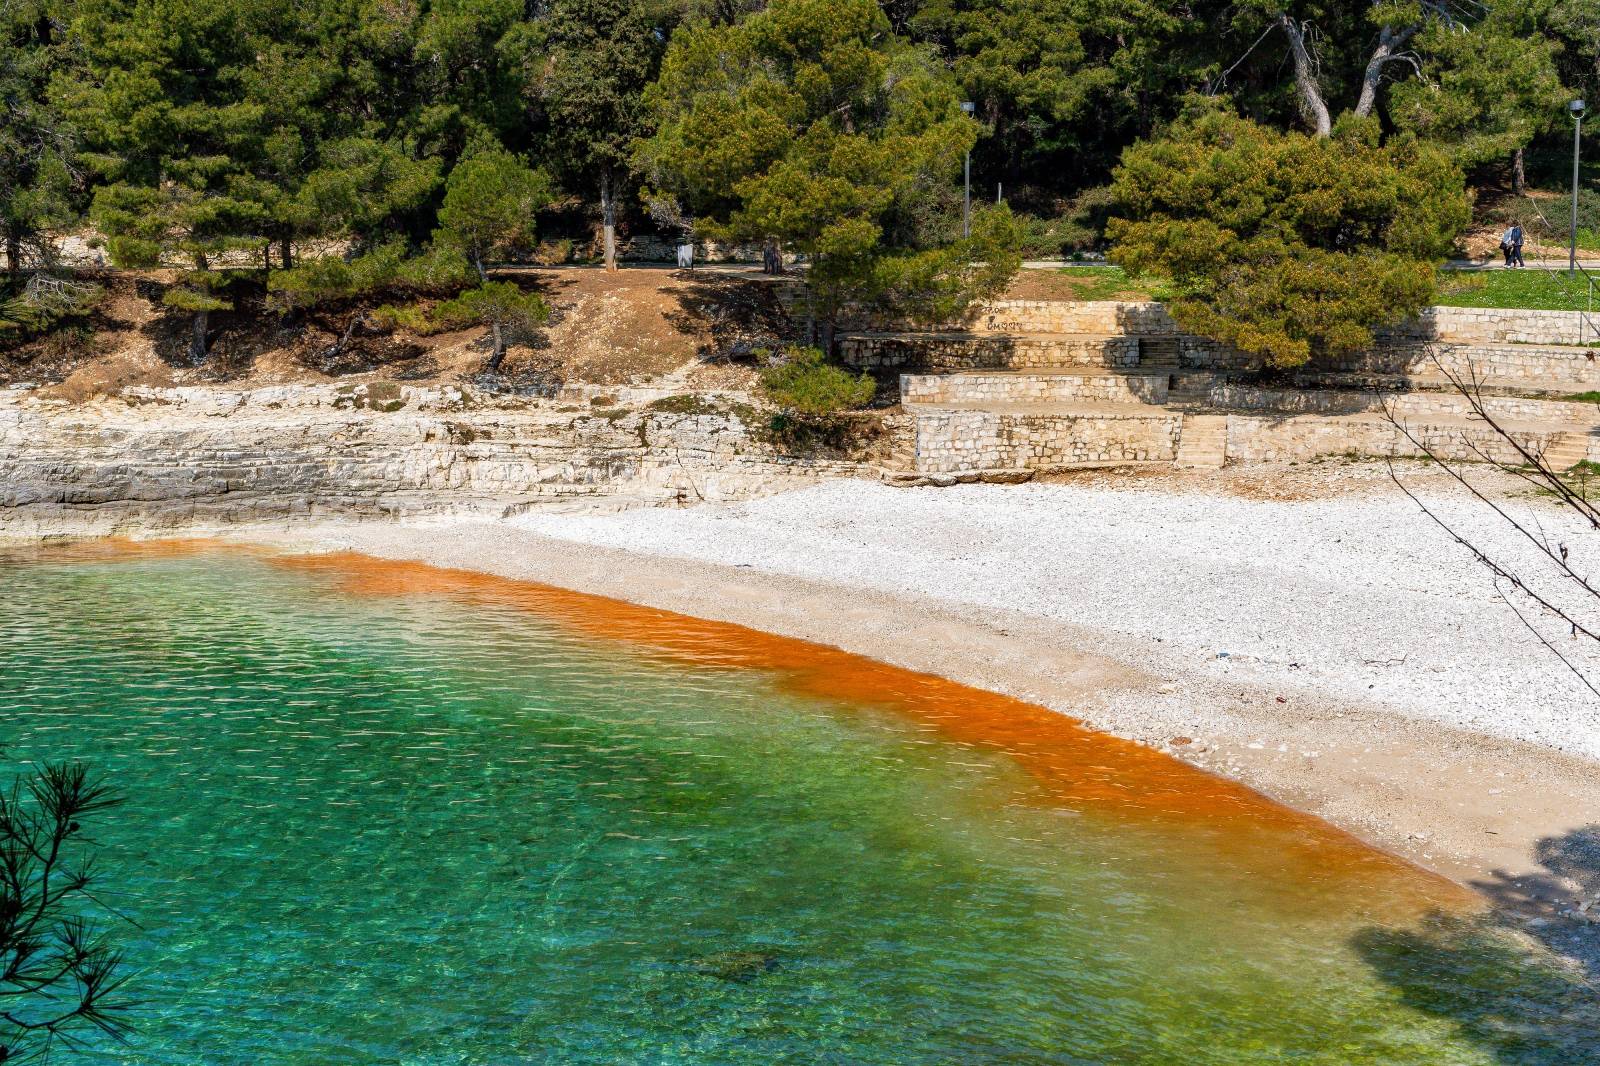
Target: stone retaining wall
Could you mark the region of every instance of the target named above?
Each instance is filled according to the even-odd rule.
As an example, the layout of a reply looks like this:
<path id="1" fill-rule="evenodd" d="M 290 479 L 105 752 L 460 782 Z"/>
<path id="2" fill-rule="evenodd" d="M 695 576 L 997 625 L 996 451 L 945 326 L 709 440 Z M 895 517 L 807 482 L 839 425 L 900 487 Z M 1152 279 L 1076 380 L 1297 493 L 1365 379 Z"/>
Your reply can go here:
<path id="1" fill-rule="evenodd" d="M 1000 469 L 1052 470 L 1093 463 L 1157 462 L 1174 460 L 1182 419 L 1177 413 L 1156 412 L 1125 417 L 1003 414 L 981 411 L 942 411 L 918 414 L 915 421 L 915 469 L 922 473 L 955 473 Z"/>
<path id="2" fill-rule="evenodd" d="M 1381 348 L 1318 361 L 1316 368 L 1339 372 L 1405 375 L 1441 375 L 1441 370 L 1466 379 L 1473 375 L 1600 386 L 1600 349 L 1558 347 L 1513 343 L 1441 343 L 1427 345 L 1409 345 Z"/>
<path id="3" fill-rule="evenodd" d="M 1211 385 L 1204 394 L 1206 404 L 1248 412 L 1259 411 L 1289 414 L 1338 414 L 1381 413 L 1388 407 L 1400 418 L 1472 417 L 1474 411 L 1466 398 L 1452 392 L 1402 393 L 1331 389 L 1279 389 L 1222 383 Z M 1487 395 L 1482 400 L 1485 411 L 1497 419 L 1589 426 L 1600 425 L 1600 405 Z"/>
<path id="4" fill-rule="evenodd" d="M 1140 360 L 1139 338 L 1130 336 L 1011 337 L 1000 335 L 931 332 L 912 334 L 851 334 L 838 339 L 839 354 L 846 364 L 863 368 L 890 368 L 909 367 L 950 370 L 999 369 L 1036 369 L 1070 367 L 1136 367 Z"/>
<path id="5" fill-rule="evenodd" d="M 901 400 L 908 404 L 930 403 L 957 404 L 1056 402 L 1083 402 L 1164 404 L 1167 400 L 1169 377 L 1166 373 L 1109 373 L 989 374 L 974 372 L 957 375 L 901 375 Z"/>
<path id="6" fill-rule="evenodd" d="M 1228 418 L 1227 455 L 1229 462 L 1299 462 L 1331 456 L 1385 456 L 1419 458 L 1423 453 L 1392 425 L 1380 418 L 1329 419 L 1315 416 L 1275 418 L 1233 414 Z M 1483 453 L 1503 462 L 1516 463 L 1522 461 L 1513 448 L 1486 426 L 1435 425 L 1421 419 L 1407 420 L 1407 430 L 1442 460 L 1479 461 Z M 1518 432 L 1513 435 L 1539 453 L 1564 434 L 1560 431 L 1544 432 Z"/>
<path id="7" fill-rule="evenodd" d="M 974 319 L 974 328 L 996 332 L 1071 334 L 1077 333 L 1119 335 L 1174 335 L 1180 331 L 1163 304 L 1151 302 L 1106 301 L 1045 301 L 999 300 L 984 306 Z"/>
<path id="8" fill-rule="evenodd" d="M 1416 319 L 1380 332 L 1380 338 L 1402 342 L 1437 340 L 1465 343 L 1501 343 L 1547 345 L 1580 345 L 1600 341 L 1591 323 L 1600 322 L 1600 315 L 1591 315 L 1587 324 L 1584 315 L 1576 312 L 1506 309 L 1435 307 L 1425 311 Z"/>
<path id="9" fill-rule="evenodd" d="M 915 416 L 915 470 L 926 475 L 1005 469 L 1050 470 L 1088 464 L 1174 461 L 1185 423 L 1179 411 L 1152 411 L 1148 414 L 1023 414 L 992 410 L 919 411 Z M 1422 457 L 1421 451 L 1381 415 L 1331 418 L 1319 415 L 1271 416 L 1235 414 L 1227 416 L 1226 455 L 1228 462 L 1301 462 L 1340 456 Z M 1408 430 L 1442 459 L 1478 462 L 1484 454 L 1515 464 L 1521 457 L 1487 425 L 1429 421 L 1425 410 L 1403 419 Z M 1556 427 L 1544 431 L 1514 430 L 1514 436 L 1535 452 L 1542 452 L 1560 438 L 1579 429 Z M 1600 434 L 1587 430 L 1589 459 L 1600 460 Z"/>

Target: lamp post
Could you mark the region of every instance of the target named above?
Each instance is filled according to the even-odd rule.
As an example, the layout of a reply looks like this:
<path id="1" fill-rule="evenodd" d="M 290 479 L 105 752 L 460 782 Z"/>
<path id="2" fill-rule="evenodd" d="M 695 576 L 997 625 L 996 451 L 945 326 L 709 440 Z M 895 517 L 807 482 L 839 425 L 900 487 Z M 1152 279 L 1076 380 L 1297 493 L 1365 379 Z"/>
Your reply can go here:
<path id="1" fill-rule="evenodd" d="M 971 202 L 971 181 L 970 164 L 971 154 L 970 147 L 966 153 L 964 167 L 963 238 L 970 238 Z M 971 101 L 965 101 L 960 104 L 962 112 L 971 117 L 975 111 L 975 103 Z"/>
<path id="2" fill-rule="evenodd" d="M 1581 98 L 1569 102 L 1568 109 L 1575 122 L 1572 192 L 1570 225 L 1569 273 L 1575 274 L 1577 269 L 1578 209 L 1580 167 L 1581 128 L 1586 104 Z"/>

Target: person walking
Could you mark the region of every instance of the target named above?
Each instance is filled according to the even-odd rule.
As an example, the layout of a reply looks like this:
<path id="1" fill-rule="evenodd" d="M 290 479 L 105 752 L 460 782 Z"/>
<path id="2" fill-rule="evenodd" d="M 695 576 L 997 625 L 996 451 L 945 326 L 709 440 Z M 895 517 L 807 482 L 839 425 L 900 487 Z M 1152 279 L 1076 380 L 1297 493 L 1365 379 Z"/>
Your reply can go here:
<path id="1" fill-rule="evenodd" d="M 1519 222 L 1514 221 L 1508 232 L 1510 238 L 1511 250 L 1508 265 L 1519 267 L 1526 267 L 1523 257 L 1523 250 L 1525 238 L 1524 232 Z"/>
<path id="2" fill-rule="evenodd" d="M 1512 236 L 1515 225 L 1514 224 L 1503 232 L 1500 238 L 1499 245 L 1503 258 L 1505 267 L 1512 267 L 1513 253 Z"/>

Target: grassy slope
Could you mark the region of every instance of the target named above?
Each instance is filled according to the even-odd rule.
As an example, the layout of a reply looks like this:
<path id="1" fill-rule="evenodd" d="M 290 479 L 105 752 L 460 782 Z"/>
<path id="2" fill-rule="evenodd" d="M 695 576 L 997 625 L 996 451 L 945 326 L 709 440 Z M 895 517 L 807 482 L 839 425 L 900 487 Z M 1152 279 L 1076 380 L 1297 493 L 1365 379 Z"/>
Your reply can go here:
<path id="1" fill-rule="evenodd" d="M 1529 269 L 1474 272 L 1445 271 L 1441 275 L 1438 303 L 1443 306 L 1542 310 L 1590 310 L 1589 278 L 1580 273 L 1576 278 L 1569 278 L 1563 273 Z M 1600 284 L 1596 285 L 1595 306 L 1600 307 Z"/>

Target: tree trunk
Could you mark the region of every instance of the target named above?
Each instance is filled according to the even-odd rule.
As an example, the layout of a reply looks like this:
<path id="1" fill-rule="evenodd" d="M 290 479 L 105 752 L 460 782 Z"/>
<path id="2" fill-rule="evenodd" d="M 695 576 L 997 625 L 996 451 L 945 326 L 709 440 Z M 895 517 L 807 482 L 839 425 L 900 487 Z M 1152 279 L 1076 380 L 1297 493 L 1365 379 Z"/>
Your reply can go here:
<path id="1" fill-rule="evenodd" d="M 607 271 L 618 271 L 616 252 L 615 201 L 612 171 L 610 165 L 602 167 L 600 178 L 600 190 L 602 213 L 604 266 Z"/>
<path id="2" fill-rule="evenodd" d="M 1399 30 L 1386 26 L 1381 29 L 1379 42 L 1364 71 L 1361 91 L 1354 113 L 1364 117 L 1371 115 L 1375 109 L 1383 72 L 1388 63 L 1398 58 L 1398 53 L 1418 30 L 1416 25 Z"/>
<path id="3" fill-rule="evenodd" d="M 279 247 L 282 270 L 291 270 L 293 265 L 293 259 L 290 234 L 286 232 L 280 236 Z"/>
<path id="4" fill-rule="evenodd" d="M 209 317 L 209 310 L 196 311 L 192 327 L 192 334 L 189 352 L 190 360 L 193 365 L 198 365 L 205 360 L 207 353 L 207 337 Z M 201 252 L 195 252 L 194 267 L 196 272 L 203 273 L 209 270 L 208 258 Z M 210 288 L 202 286 L 208 295 Z"/>
<path id="5" fill-rule="evenodd" d="M 339 339 L 327 352 L 327 358 L 331 359 L 341 355 L 350 342 L 356 329 L 366 322 L 366 313 L 361 312 L 352 317 L 343 331 Z"/>
<path id="6" fill-rule="evenodd" d="M 498 320 L 490 322 L 492 341 L 492 354 L 486 368 L 489 373 L 497 373 L 503 360 L 505 349 L 501 324 Z M 473 256 L 473 263 L 480 279 L 480 283 L 487 284 L 488 280 L 487 274 L 482 262 L 481 253 L 474 251 Z"/>
<path id="7" fill-rule="evenodd" d="M 19 273 L 22 267 L 20 234 L 13 230 L 8 230 L 5 239 L 5 249 L 7 268 L 8 273 L 15 275 Z"/>
<path id="8" fill-rule="evenodd" d="M 1318 80 L 1315 63 L 1307 47 L 1302 26 L 1285 12 L 1279 14 L 1278 21 L 1288 36 L 1295 69 L 1295 80 L 1303 114 L 1319 138 L 1328 137 L 1331 133 L 1331 117 Z"/>
<path id="9" fill-rule="evenodd" d="M 498 373 L 505 354 L 505 346 L 503 340 L 502 328 L 500 322 L 494 321 L 491 325 L 493 348 L 491 358 L 487 365 L 487 370 L 491 373 Z"/>
<path id="10" fill-rule="evenodd" d="M 1524 159 L 1524 148 L 1519 146 L 1513 153 L 1512 162 L 1512 178 L 1514 191 L 1519 195 L 1525 192 L 1526 182 Z"/>
<path id="11" fill-rule="evenodd" d="M 207 353 L 207 338 L 209 311 L 203 310 L 195 313 L 192 330 L 192 335 L 189 353 L 191 365 L 199 365 L 205 360 Z"/>

